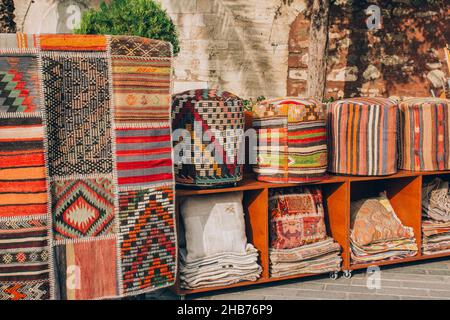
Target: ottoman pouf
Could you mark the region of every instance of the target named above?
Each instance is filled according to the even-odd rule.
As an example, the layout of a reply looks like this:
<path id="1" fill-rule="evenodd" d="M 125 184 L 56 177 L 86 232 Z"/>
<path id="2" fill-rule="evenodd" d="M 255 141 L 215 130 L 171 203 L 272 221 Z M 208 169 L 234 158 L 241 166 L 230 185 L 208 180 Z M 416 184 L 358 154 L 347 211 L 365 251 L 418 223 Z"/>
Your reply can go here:
<path id="1" fill-rule="evenodd" d="M 263 101 L 253 108 L 253 126 L 258 136 L 257 163 L 254 167 L 258 180 L 277 183 L 288 183 L 305 182 L 322 179 L 326 175 L 327 163 L 327 144 L 326 113 L 323 105 L 315 100 L 290 97 L 286 98 Z"/>
<path id="2" fill-rule="evenodd" d="M 434 98 L 414 98 L 406 100 L 400 104 L 400 156 L 399 167 L 404 170 L 421 171 L 429 171 L 446 170 L 450 169 L 450 100 Z"/>
<path id="3" fill-rule="evenodd" d="M 173 96 L 172 109 L 172 128 L 174 133 L 175 173 L 177 184 L 202 187 L 210 187 L 233 184 L 241 180 L 243 175 L 243 161 L 238 161 L 239 151 L 244 134 L 244 114 L 242 99 L 228 92 L 217 90 L 200 89 L 182 92 Z M 185 138 L 191 139 L 190 144 L 178 145 L 182 142 L 186 142 Z M 185 129 L 183 133 L 176 129 Z"/>
<path id="4" fill-rule="evenodd" d="M 330 161 L 329 166 L 329 171 L 337 174 L 373 176 L 393 174 L 397 172 L 397 141 L 399 112 L 397 102 L 391 99 L 383 98 L 354 98 L 337 101 L 329 105 L 328 112 L 329 129 L 331 138 L 329 142 Z"/>

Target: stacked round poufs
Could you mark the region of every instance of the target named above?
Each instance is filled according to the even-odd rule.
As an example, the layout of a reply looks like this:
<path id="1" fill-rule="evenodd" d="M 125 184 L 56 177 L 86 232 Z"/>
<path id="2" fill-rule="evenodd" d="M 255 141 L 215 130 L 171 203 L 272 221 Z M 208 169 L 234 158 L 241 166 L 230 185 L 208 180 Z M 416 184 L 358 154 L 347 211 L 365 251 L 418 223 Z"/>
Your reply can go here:
<path id="1" fill-rule="evenodd" d="M 329 150 L 330 156 L 329 171 L 338 174 L 349 175 L 380 176 L 393 174 L 397 172 L 397 143 L 399 111 L 397 102 L 391 99 L 381 98 L 353 98 L 337 101 L 329 106 L 328 118 L 331 137 Z"/>
<path id="2" fill-rule="evenodd" d="M 228 92 L 217 90 L 201 89 L 182 92 L 173 96 L 172 103 L 172 129 L 174 133 L 175 173 L 177 184 L 202 187 L 211 187 L 235 184 L 243 178 L 243 161 L 239 161 L 238 156 L 244 133 L 244 114 L 242 99 Z M 190 140 L 188 145 L 186 139 Z"/>
<path id="3" fill-rule="evenodd" d="M 450 170 L 450 100 L 434 98 L 414 98 L 405 101 L 400 104 L 400 153 L 401 155 L 399 165 L 401 169 L 415 171 L 427 171 Z"/>
<path id="4" fill-rule="evenodd" d="M 327 168 L 327 144 L 326 113 L 322 104 L 313 99 L 290 98 L 286 98 L 263 101 L 253 109 L 253 126 L 258 135 L 257 163 L 254 169 L 258 180 L 277 183 L 291 183 L 319 180 L 325 176 Z"/>

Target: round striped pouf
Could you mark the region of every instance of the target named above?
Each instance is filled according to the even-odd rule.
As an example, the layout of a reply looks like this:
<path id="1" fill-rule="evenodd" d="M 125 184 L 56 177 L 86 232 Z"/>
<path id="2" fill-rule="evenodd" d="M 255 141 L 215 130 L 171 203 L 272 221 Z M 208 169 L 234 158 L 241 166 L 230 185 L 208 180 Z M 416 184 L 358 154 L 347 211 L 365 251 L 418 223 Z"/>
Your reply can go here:
<path id="1" fill-rule="evenodd" d="M 327 148 L 326 113 L 323 105 L 313 99 L 301 99 L 297 97 L 286 98 L 263 101 L 253 109 L 253 126 L 258 136 L 257 163 L 254 167 L 258 180 L 279 183 L 291 183 L 314 181 L 325 177 L 327 166 Z"/>
<path id="2" fill-rule="evenodd" d="M 175 175 L 177 184 L 202 187 L 210 187 L 234 184 L 241 180 L 243 176 L 243 160 L 238 157 L 244 133 L 244 113 L 242 99 L 228 92 L 216 90 L 201 89 L 182 92 L 173 96 L 172 109 L 172 125 L 174 145 L 174 161 Z"/>
<path id="3" fill-rule="evenodd" d="M 381 98 L 352 98 L 338 101 L 329 105 L 328 118 L 331 138 L 329 145 L 330 158 L 329 171 L 337 174 L 373 176 L 393 174 L 397 172 L 397 139 L 399 114 L 397 101 L 391 99 Z"/>
<path id="4" fill-rule="evenodd" d="M 414 98 L 406 100 L 400 104 L 400 156 L 399 167 L 404 170 L 421 171 L 427 171 L 450 170 L 450 100 L 434 98 Z"/>

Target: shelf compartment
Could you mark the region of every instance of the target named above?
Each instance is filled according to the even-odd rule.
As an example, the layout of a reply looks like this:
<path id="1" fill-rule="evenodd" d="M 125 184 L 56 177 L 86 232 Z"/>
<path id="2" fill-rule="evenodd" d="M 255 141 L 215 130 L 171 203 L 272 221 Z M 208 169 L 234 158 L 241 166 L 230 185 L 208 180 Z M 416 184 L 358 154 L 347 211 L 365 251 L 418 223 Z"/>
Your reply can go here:
<path id="1" fill-rule="evenodd" d="M 268 196 L 267 189 L 233 190 L 236 188 L 229 188 L 227 193 L 243 191 L 243 204 L 247 241 L 248 243 L 252 243 L 259 253 L 259 259 L 258 263 L 261 265 L 262 269 L 261 277 L 256 281 L 243 281 L 232 285 L 224 286 L 202 288 L 190 290 L 181 288 L 178 278 L 174 289 L 177 294 L 181 294 L 211 291 L 212 290 L 219 290 L 225 288 L 232 288 L 232 287 L 258 283 L 269 278 L 268 263 L 268 234 L 265 229 L 268 228 L 268 216 L 260 213 L 263 212 L 268 212 Z M 176 201 L 177 223 L 182 224 L 182 220 L 180 208 L 181 199 L 188 197 L 195 197 L 201 194 L 190 195 L 183 194 L 176 197 Z M 181 232 L 182 228 L 178 228 L 178 241 L 182 240 L 184 236 Z"/>
<path id="2" fill-rule="evenodd" d="M 393 179 L 381 179 L 365 181 L 358 180 L 350 182 L 350 201 L 355 201 L 361 199 L 365 199 L 378 196 L 381 192 L 386 191 L 386 194 L 396 214 L 404 226 L 412 227 L 414 232 L 415 237 L 418 248 L 421 247 L 421 197 L 422 176 L 404 176 Z M 367 266 L 392 264 L 393 263 L 399 263 L 413 260 L 421 256 L 420 248 L 417 256 L 390 260 L 386 261 L 376 261 L 364 264 L 356 264 L 350 263 L 350 269 L 363 268 Z M 350 239 L 350 229 L 348 236 Z"/>
<path id="3" fill-rule="evenodd" d="M 327 235 L 333 237 L 334 240 L 340 244 L 341 248 L 341 254 L 344 264 L 348 267 L 349 255 L 349 243 L 348 239 L 349 227 L 348 198 L 349 200 L 348 183 L 340 180 L 336 180 L 332 182 L 330 180 L 323 184 L 313 183 L 309 183 L 298 185 L 294 185 L 295 187 L 312 186 L 319 186 L 322 191 L 324 210 L 326 229 L 327 227 Z M 285 277 L 274 277 L 269 279 L 276 280 L 295 278 L 307 276 L 307 274 L 298 274 Z M 271 189 L 287 188 L 283 185 L 271 185 Z M 266 230 L 270 235 L 270 228 Z M 267 212 L 267 216 L 269 217 L 269 212 Z"/>

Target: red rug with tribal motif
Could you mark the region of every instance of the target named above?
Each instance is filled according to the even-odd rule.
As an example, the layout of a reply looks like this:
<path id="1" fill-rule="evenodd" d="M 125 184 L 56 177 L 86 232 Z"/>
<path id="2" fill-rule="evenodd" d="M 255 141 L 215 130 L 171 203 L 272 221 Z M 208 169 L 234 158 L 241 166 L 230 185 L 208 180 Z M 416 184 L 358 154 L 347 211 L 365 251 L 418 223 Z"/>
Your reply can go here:
<path id="1" fill-rule="evenodd" d="M 136 37 L 87 35 L 44 35 L 4 34 L 0 37 L 0 300 L 83 299 L 113 298 L 134 295 L 173 285 L 175 281 L 177 260 L 170 117 L 172 50 L 170 43 Z"/>

